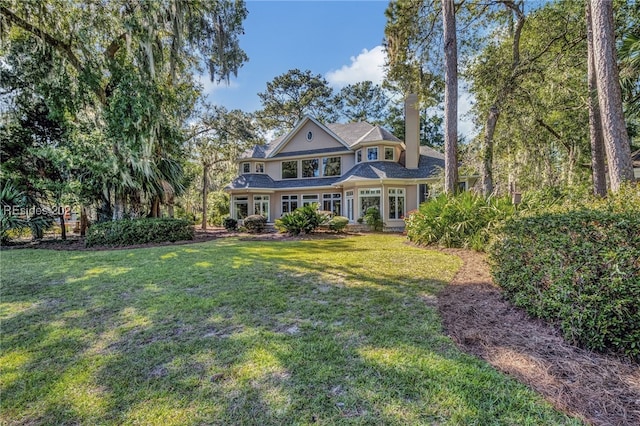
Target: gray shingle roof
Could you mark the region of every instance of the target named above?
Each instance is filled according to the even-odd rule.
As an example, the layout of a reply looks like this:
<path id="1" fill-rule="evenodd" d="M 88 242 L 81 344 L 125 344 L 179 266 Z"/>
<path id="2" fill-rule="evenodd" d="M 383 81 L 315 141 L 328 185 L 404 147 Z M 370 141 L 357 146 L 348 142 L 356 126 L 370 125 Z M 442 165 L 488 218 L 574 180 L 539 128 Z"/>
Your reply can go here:
<path id="1" fill-rule="evenodd" d="M 244 174 L 235 178 L 225 189 L 238 189 L 261 188 L 275 188 L 275 181 L 269 176 L 265 174 Z"/>
<path id="2" fill-rule="evenodd" d="M 355 123 L 350 123 L 344 124 L 338 123 L 326 124 L 327 129 L 328 128 L 350 146 L 354 145 L 361 138 L 373 129 L 374 126 L 366 122 L 357 122 Z"/>
<path id="3" fill-rule="evenodd" d="M 357 141 L 358 143 L 369 142 L 385 141 L 402 142 L 398 138 L 385 129 L 378 126 L 374 126 L 369 132 L 364 135 Z"/>
<path id="4" fill-rule="evenodd" d="M 431 177 L 438 173 L 439 168 L 444 167 L 444 160 L 424 155 L 421 154 L 418 169 L 408 169 L 398 163 L 382 161 L 368 162 L 361 163 L 355 166 L 345 174 L 341 178 L 339 182 L 350 180 L 383 179 L 422 179 Z"/>

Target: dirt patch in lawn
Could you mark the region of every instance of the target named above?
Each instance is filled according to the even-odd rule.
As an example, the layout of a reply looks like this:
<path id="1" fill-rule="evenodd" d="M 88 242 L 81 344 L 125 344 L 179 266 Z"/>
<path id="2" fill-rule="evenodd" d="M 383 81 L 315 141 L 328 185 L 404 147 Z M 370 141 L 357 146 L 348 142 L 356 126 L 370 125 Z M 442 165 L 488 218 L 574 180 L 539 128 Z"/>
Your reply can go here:
<path id="1" fill-rule="evenodd" d="M 558 331 L 539 320 L 533 319 L 522 310 L 515 307 L 504 298 L 499 288 L 493 284 L 484 255 L 472 251 L 451 249 L 444 252 L 458 256 L 464 261 L 463 265 L 452 281 L 438 296 L 438 308 L 443 319 L 445 330 L 462 350 L 481 357 L 500 370 L 514 376 L 540 393 L 559 409 L 594 425 L 640 425 L 640 365 L 612 356 L 599 354 L 570 345 L 563 340 Z"/>

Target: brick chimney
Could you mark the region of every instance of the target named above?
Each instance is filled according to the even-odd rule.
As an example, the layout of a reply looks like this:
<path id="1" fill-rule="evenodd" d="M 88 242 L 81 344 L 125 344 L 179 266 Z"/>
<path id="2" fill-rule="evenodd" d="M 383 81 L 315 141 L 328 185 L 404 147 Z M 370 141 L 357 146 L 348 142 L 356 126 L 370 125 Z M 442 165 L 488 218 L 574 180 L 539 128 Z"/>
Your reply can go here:
<path id="1" fill-rule="evenodd" d="M 405 100 L 405 143 L 406 147 L 405 158 L 405 166 L 409 169 L 417 169 L 420 155 L 419 128 L 419 113 L 418 98 L 416 94 L 409 94 Z"/>

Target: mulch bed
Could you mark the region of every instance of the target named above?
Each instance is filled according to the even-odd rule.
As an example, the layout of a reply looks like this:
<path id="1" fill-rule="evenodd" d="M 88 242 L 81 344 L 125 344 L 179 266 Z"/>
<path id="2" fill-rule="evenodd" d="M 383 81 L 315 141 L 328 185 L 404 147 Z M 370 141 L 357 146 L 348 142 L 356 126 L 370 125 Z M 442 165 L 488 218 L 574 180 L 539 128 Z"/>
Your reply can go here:
<path id="1" fill-rule="evenodd" d="M 640 425 L 640 364 L 608 355 L 599 354 L 573 346 L 564 341 L 559 332 L 542 321 L 531 318 L 522 310 L 515 307 L 503 297 L 499 288 L 493 284 L 484 255 L 469 250 L 447 249 L 443 252 L 461 257 L 463 264 L 451 283 L 440 292 L 437 302 L 446 332 L 463 351 L 480 357 L 498 369 L 514 377 L 540 393 L 557 408 L 588 423 L 596 425 Z M 202 242 L 234 235 L 244 240 L 276 240 L 345 238 L 344 234 L 321 233 L 305 236 L 293 237 L 278 233 L 254 234 L 230 233 L 220 227 L 204 231 L 196 230 L 195 240 L 189 241 L 119 247 L 123 249 Z M 113 247 L 84 248 L 84 239 L 72 237 L 68 240 L 45 240 L 35 243 L 29 242 L 1 248 L 41 248 L 63 250 L 113 250 Z"/>
<path id="2" fill-rule="evenodd" d="M 444 251 L 460 257 L 464 263 L 452 282 L 438 295 L 438 306 L 446 331 L 463 351 L 473 354 L 485 360 L 498 369 L 513 376 L 540 393 L 557 408 L 593 425 L 640 425 L 640 364 L 608 355 L 599 354 L 570 345 L 563 340 L 558 331 L 540 320 L 532 319 L 522 310 L 515 307 L 503 297 L 499 288 L 493 284 L 484 255 L 472 251 L 451 249 Z"/>

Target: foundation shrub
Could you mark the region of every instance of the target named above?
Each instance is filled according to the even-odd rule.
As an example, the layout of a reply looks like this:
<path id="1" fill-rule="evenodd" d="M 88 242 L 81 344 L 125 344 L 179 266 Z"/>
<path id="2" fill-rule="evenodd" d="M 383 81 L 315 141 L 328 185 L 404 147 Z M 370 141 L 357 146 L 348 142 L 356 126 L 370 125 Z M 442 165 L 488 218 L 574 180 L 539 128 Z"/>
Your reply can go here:
<path id="1" fill-rule="evenodd" d="M 244 222 L 244 227 L 248 233 L 261 233 L 265 230 L 267 220 L 264 216 L 260 215 L 249 215 L 244 219 L 243 224 Z"/>
<path id="2" fill-rule="evenodd" d="M 559 327 L 568 341 L 593 350 L 618 353 L 640 360 L 640 190 L 630 187 L 605 200 L 592 200 L 590 205 L 580 200 L 580 207 L 563 204 L 544 212 L 529 216 L 525 215 L 508 219 L 499 230 L 489 249 L 494 281 L 503 288 L 505 295 L 517 305 L 527 310 L 531 315 L 542 318 Z"/>
<path id="3" fill-rule="evenodd" d="M 93 225 L 88 229 L 85 244 L 88 247 L 99 245 L 110 246 L 123 246 L 148 243 L 169 242 L 184 240 L 192 240 L 194 237 L 194 228 L 191 222 L 185 219 L 157 218 L 145 218 L 141 219 L 127 219 L 115 221 L 103 222 Z"/>
<path id="4" fill-rule="evenodd" d="M 223 225 L 227 231 L 236 231 L 238 228 L 238 224 L 237 220 L 230 217 L 226 217 L 223 221 Z"/>
<path id="5" fill-rule="evenodd" d="M 363 217 L 366 224 L 374 231 L 380 231 L 383 229 L 384 225 L 380 212 L 377 207 L 369 207 L 366 211 Z"/>
<path id="6" fill-rule="evenodd" d="M 317 210 L 317 206 L 314 204 L 298 208 L 292 212 L 285 214 L 281 218 L 276 220 L 275 225 L 280 232 L 287 233 L 294 235 L 298 235 L 302 233 L 308 234 L 313 232 L 320 226 L 329 223 L 329 215 Z"/>
<path id="7" fill-rule="evenodd" d="M 329 226 L 328 224 L 330 230 L 336 232 L 341 232 L 345 229 L 349 222 L 349 218 L 342 216 L 335 216 L 330 219 L 329 224 Z"/>

